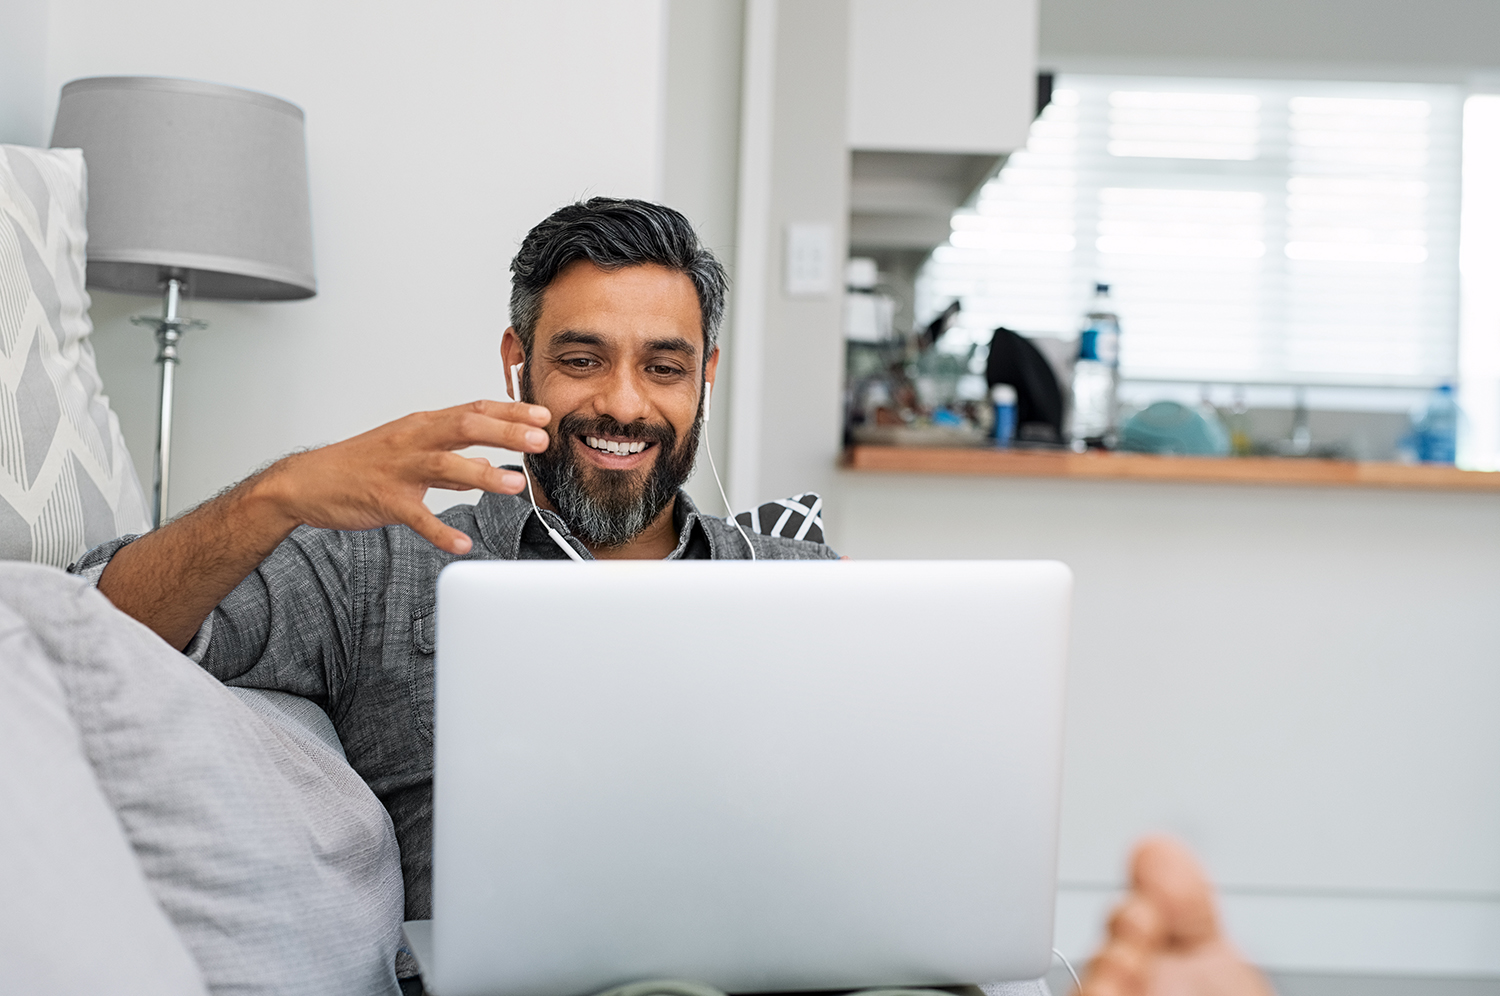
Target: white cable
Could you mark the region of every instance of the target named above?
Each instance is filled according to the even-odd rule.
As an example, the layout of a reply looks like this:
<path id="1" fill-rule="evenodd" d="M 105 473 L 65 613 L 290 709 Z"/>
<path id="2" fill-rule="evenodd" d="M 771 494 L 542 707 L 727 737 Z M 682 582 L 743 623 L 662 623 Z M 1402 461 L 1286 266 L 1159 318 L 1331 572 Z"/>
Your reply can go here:
<path id="1" fill-rule="evenodd" d="M 736 518 L 717 470 L 712 454 L 707 431 L 710 420 L 711 408 L 711 382 L 704 381 L 703 447 L 708 457 L 714 478 L 726 510 L 726 519 L 739 531 L 747 546 L 752 561 L 758 560 L 755 549 L 743 527 Z"/>
<path id="2" fill-rule="evenodd" d="M 522 466 L 527 485 L 528 494 L 537 518 L 553 541 L 573 561 L 584 562 L 584 558 L 547 522 L 536 502 L 534 487 L 529 475 L 526 454 L 522 454 Z M 518 363 L 510 368 L 513 396 L 518 402 L 521 397 L 519 386 L 519 371 L 522 365 Z"/>
<path id="3" fill-rule="evenodd" d="M 1075 984 L 1075 993 L 1081 993 L 1082 989 L 1081 980 L 1066 956 L 1058 949 L 1054 947 L 1052 950 L 1053 955 L 1061 961 Z"/>
<path id="4" fill-rule="evenodd" d="M 705 435 L 704 445 L 715 480 L 725 505 L 728 519 L 740 533 L 746 544 L 752 561 L 757 560 L 754 547 L 744 529 L 735 517 L 720 479 Z"/>

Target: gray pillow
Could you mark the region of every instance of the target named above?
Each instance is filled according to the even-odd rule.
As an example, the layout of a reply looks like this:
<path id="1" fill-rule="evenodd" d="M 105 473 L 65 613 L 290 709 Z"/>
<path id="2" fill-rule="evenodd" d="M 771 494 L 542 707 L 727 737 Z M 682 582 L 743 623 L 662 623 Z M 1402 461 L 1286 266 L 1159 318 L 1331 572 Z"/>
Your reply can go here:
<path id="1" fill-rule="evenodd" d="M 0 145 L 0 558 L 25 560 L 65 567 L 90 548 L 122 534 L 144 532 L 150 525 L 142 491 L 116 418 L 103 391 L 90 341 L 89 297 L 85 290 L 85 169 L 81 151 Z"/>
<path id="2" fill-rule="evenodd" d="M 140 866 L 91 769 L 53 666 L 23 618 L 0 604 L 0 830 L 0 987 L 7 992 L 61 996 L 203 996 L 205 990 L 198 968 L 150 890 Z"/>
<path id="3" fill-rule="evenodd" d="M 99 784 L 117 815 L 158 901 L 180 932 L 212 991 L 240 996 L 357 996 L 398 993 L 395 969 L 404 899 L 397 846 L 388 814 L 338 752 L 296 715 L 299 706 L 260 695 L 251 707 L 79 579 L 35 564 L 0 564 L 0 601 L 24 618 L 52 661 Z"/>

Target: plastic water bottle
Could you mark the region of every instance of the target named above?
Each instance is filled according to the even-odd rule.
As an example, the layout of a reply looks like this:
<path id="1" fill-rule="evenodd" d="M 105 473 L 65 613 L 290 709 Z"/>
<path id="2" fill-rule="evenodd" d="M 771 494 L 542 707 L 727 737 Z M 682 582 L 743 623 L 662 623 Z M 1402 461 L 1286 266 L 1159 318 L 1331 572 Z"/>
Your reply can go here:
<path id="1" fill-rule="evenodd" d="M 1094 297 L 1082 331 L 1072 381 L 1072 410 L 1069 435 L 1075 450 L 1090 445 L 1104 445 L 1114 434 L 1119 375 L 1119 347 L 1120 327 L 1118 317 L 1113 311 L 1109 284 L 1096 283 Z"/>
<path id="2" fill-rule="evenodd" d="M 1452 384 L 1442 384 L 1432 391 L 1425 405 L 1413 422 L 1413 433 L 1417 458 L 1423 463 L 1455 464 L 1459 412 Z"/>
<path id="3" fill-rule="evenodd" d="M 998 447 L 1006 449 L 1010 446 L 1015 434 L 1017 421 L 1017 406 L 1018 396 L 1014 386 L 1007 384 L 997 384 L 991 389 L 990 396 L 994 411 L 993 444 Z"/>

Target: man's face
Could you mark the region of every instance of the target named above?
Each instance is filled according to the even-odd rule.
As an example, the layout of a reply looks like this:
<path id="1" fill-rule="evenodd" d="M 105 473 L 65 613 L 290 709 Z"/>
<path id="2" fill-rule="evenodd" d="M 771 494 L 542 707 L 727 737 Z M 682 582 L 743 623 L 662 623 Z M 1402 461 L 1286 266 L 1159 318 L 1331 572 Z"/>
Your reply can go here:
<path id="1" fill-rule="evenodd" d="M 692 472 L 700 425 L 702 376 L 713 382 L 717 353 L 704 368 L 700 303 L 687 275 L 651 264 L 606 271 L 584 260 L 567 266 L 545 291 L 531 355 L 522 375 L 523 400 L 543 405 L 552 412 L 549 451 L 528 458 L 542 494 L 584 542 L 597 547 L 618 547 L 629 541 L 669 509 L 677 490 Z M 508 329 L 502 348 L 507 366 L 522 360 L 519 340 Z"/>

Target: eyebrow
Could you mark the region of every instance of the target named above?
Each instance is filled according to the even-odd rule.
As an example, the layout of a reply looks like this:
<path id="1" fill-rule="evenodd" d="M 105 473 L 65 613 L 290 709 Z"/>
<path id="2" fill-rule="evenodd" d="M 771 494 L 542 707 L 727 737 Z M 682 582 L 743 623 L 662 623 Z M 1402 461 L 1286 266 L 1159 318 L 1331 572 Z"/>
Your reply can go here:
<path id="1" fill-rule="evenodd" d="M 565 345 L 580 345 L 604 348 L 609 344 L 604 336 L 591 332 L 580 330 L 561 330 L 552 337 L 549 345 L 553 347 Z M 683 337 L 675 336 L 667 336 L 649 339 L 646 343 L 647 351 L 680 353 L 690 356 L 696 354 L 693 344 Z"/>
<path id="2" fill-rule="evenodd" d="M 648 350 L 652 351 L 675 352 L 692 356 L 695 352 L 693 345 L 687 340 L 682 337 L 673 336 L 650 339 L 647 343 Z"/>
<path id="3" fill-rule="evenodd" d="M 594 333 L 576 330 L 562 330 L 553 336 L 549 345 L 584 345 L 602 347 L 606 345 L 604 337 Z"/>

